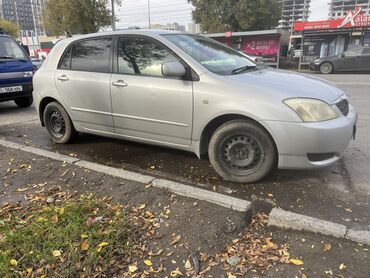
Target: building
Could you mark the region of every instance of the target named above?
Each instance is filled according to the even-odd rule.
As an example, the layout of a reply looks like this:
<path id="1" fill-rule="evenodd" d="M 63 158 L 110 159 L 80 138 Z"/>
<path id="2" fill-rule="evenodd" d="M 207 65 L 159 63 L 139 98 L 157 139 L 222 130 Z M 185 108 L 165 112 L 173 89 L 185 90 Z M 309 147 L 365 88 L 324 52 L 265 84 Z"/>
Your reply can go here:
<path id="1" fill-rule="evenodd" d="M 21 32 L 21 37 L 34 36 L 43 36 L 45 33 L 43 25 L 42 15 L 44 0 L 0 0 L 0 7 L 1 9 L 0 16 L 6 20 L 11 21 L 17 24 Z"/>
<path id="2" fill-rule="evenodd" d="M 190 33 L 197 34 L 202 33 L 200 25 L 192 22 L 193 23 L 189 23 L 188 26 L 188 30 Z"/>
<path id="3" fill-rule="evenodd" d="M 342 18 L 346 16 L 348 11 L 353 11 L 357 9 L 355 8 L 362 8 L 362 11 L 366 14 L 370 14 L 370 0 L 331 0 L 330 7 L 329 18 L 331 19 L 335 19 Z"/>
<path id="4" fill-rule="evenodd" d="M 294 22 L 301 21 L 307 21 L 309 17 L 310 11 L 310 4 L 311 0 L 278 0 L 281 6 L 282 10 L 282 14 L 278 27 L 286 29 L 291 29 L 293 25 Z"/>
<path id="5" fill-rule="evenodd" d="M 162 24 L 151 24 L 150 28 L 153 29 L 165 30 L 180 31 L 185 31 L 185 26 L 179 24 L 175 22 L 176 23 L 168 23 L 164 25 Z"/>

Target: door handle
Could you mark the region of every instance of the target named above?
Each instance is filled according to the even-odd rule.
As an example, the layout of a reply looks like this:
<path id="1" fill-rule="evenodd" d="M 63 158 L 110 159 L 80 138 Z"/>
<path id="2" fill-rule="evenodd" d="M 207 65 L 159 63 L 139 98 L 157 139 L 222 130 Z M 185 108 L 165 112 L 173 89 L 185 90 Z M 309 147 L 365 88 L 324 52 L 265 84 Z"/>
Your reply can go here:
<path id="1" fill-rule="evenodd" d="M 116 87 L 126 87 L 129 85 L 122 80 L 119 80 L 115 82 L 112 82 L 112 85 Z"/>
<path id="2" fill-rule="evenodd" d="M 57 79 L 61 81 L 67 81 L 70 79 L 65 75 L 61 75 L 63 76 L 59 76 Z"/>

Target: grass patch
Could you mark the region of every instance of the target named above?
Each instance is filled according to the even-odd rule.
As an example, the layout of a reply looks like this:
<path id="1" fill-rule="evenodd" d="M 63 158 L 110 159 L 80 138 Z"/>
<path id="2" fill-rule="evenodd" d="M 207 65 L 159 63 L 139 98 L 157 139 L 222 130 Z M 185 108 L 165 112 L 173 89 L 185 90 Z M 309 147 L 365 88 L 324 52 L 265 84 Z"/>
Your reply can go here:
<path id="1" fill-rule="evenodd" d="M 0 209 L 0 277 L 13 277 L 25 276 L 34 277 L 79 277 L 83 274 L 87 276 L 111 276 L 128 265 L 135 243 L 135 225 L 131 225 L 123 207 L 119 205 L 114 205 L 107 199 L 101 199 L 90 196 L 72 197 L 64 193 L 59 192 L 51 196 L 34 196 L 30 203 L 25 207 L 18 205 L 7 205 Z"/>

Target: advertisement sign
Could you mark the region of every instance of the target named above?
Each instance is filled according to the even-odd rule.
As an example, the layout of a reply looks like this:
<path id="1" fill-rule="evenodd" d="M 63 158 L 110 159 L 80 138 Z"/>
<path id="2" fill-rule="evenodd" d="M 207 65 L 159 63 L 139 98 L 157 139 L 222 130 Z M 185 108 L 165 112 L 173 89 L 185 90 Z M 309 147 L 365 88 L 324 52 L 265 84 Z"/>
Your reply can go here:
<path id="1" fill-rule="evenodd" d="M 267 37 L 257 36 L 247 37 L 243 38 L 242 51 L 249 55 L 258 56 L 263 57 L 264 62 L 270 62 L 277 63 L 277 58 L 279 54 L 280 48 L 280 36 L 271 36 Z"/>
<path id="2" fill-rule="evenodd" d="M 341 19 L 321 21 L 303 22 L 294 22 L 294 32 L 303 31 L 313 31 L 317 30 L 338 29 L 361 28 L 366 27 L 370 27 L 370 15 L 366 15 L 362 10 L 362 8 L 359 8 L 354 11 L 349 11 L 346 17 Z"/>
<path id="3" fill-rule="evenodd" d="M 321 35 L 316 36 L 311 36 L 305 37 L 303 44 L 303 48 L 302 63 L 308 63 L 313 61 L 319 58 L 331 56 L 335 56 L 342 53 L 348 47 L 348 43 L 349 39 L 347 35 L 327 35 L 325 36 Z"/>

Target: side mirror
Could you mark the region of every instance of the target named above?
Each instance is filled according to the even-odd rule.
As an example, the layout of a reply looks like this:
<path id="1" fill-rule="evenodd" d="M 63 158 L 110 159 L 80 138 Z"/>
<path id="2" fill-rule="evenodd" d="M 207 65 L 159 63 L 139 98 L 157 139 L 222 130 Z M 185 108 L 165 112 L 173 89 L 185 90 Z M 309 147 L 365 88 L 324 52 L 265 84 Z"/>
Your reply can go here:
<path id="1" fill-rule="evenodd" d="M 184 66 L 179 62 L 166 62 L 162 64 L 162 73 L 164 76 L 171 77 L 184 77 L 186 73 L 186 70 Z"/>

